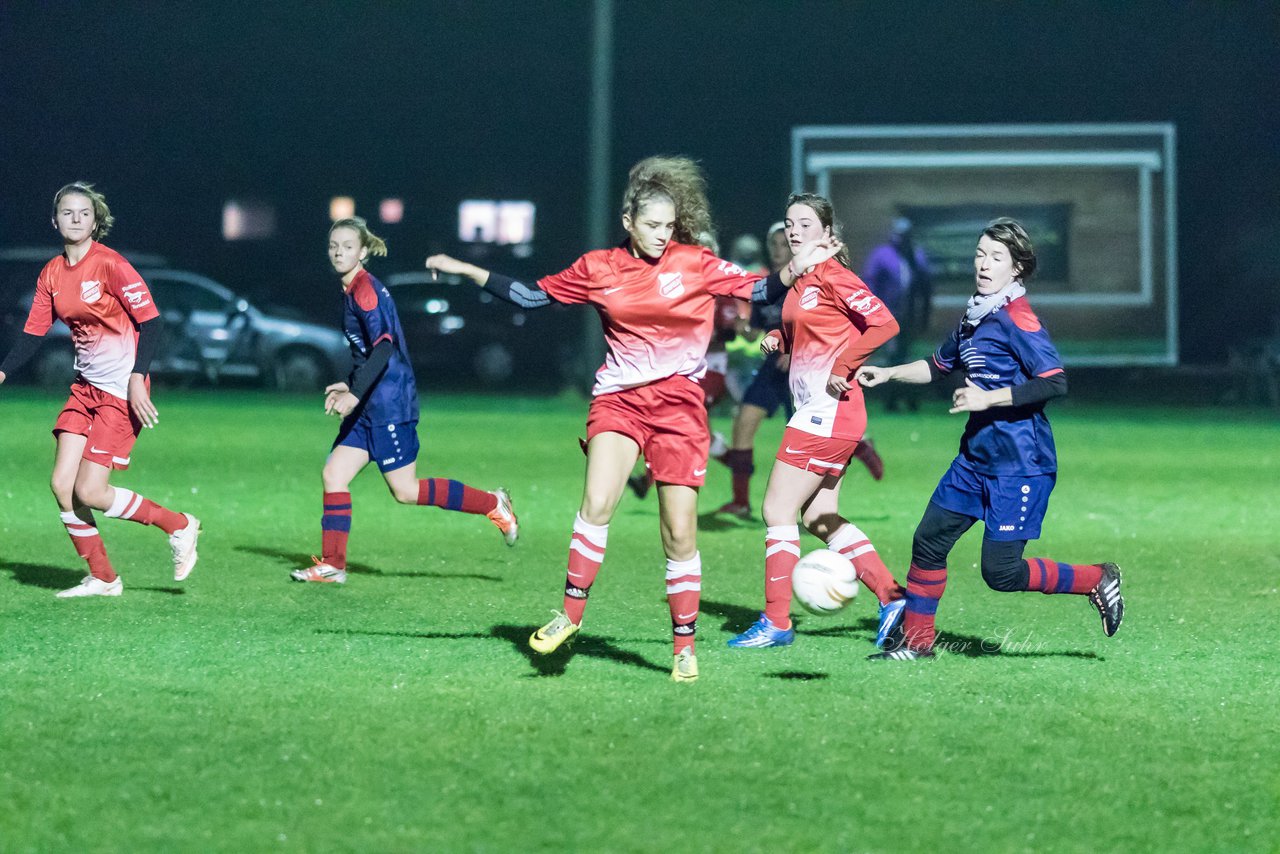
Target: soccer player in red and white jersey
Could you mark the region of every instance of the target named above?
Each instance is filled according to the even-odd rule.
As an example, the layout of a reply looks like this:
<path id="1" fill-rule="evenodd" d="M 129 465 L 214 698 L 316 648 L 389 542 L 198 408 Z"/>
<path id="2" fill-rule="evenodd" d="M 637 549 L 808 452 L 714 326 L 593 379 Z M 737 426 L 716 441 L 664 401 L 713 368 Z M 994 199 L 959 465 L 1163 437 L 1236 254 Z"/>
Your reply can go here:
<path id="1" fill-rule="evenodd" d="M 122 256 L 98 242 L 114 223 L 104 196 L 87 183 L 77 182 L 60 188 L 53 201 L 53 225 L 63 238 L 64 252 L 47 264 L 39 275 L 33 303 L 21 336 L 0 367 L 0 384 L 35 353 L 54 320 L 62 320 L 70 329 L 75 350 L 76 377 L 66 404 L 55 422 L 56 452 L 51 484 L 66 529 L 78 554 L 87 561 L 90 574 L 77 586 L 57 593 L 60 598 L 121 595 L 124 586 L 110 563 L 91 511 L 102 510 L 106 515 L 160 528 L 170 537 L 175 581 L 185 580 L 195 566 L 200 523 L 192 514 L 171 511 L 129 490 L 109 485 L 111 470 L 128 468 L 132 448 L 143 426 L 155 427 L 159 415 L 150 398 L 148 370 L 161 331 L 159 313 L 143 279 Z"/>
<path id="2" fill-rule="evenodd" d="M 539 279 L 534 287 L 441 254 L 426 259 L 428 269 L 467 276 L 499 297 L 529 308 L 556 303 L 592 305 L 600 315 L 607 346 L 604 364 L 598 369 L 587 425 L 587 466 L 583 496 L 570 541 L 563 610 L 531 635 L 530 646 L 539 653 L 551 653 L 578 632 L 589 592 L 606 553 L 609 525 L 632 468 L 642 451 L 656 479 L 674 645 L 673 680 L 691 682 L 698 676 L 694 642 L 702 569 L 696 542 L 697 492 L 706 475 L 709 435 L 701 379 L 705 371 L 716 295 L 767 301 L 781 296 L 791 279 L 785 272 L 762 280 L 695 244 L 699 234 L 710 230 L 704 178 L 696 164 L 685 158 L 653 157 L 632 168 L 622 206 L 622 224 L 629 237 L 619 247 L 586 253 L 565 271 Z M 817 242 L 809 251 L 809 263 L 819 263 L 835 253 L 831 247 Z"/>
<path id="3" fill-rule="evenodd" d="M 799 276 L 783 304 L 782 327 L 768 334 L 760 346 L 766 352 L 790 352 L 789 380 L 795 411 L 786 428 L 766 490 L 762 514 L 767 527 L 765 546 L 765 611 L 756 623 L 728 642 L 731 648 L 764 648 L 790 645 L 796 636 L 790 620 L 791 576 L 800 555 L 798 515 L 810 532 L 826 542 L 828 548 L 850 558 L 858 577 L 881 601 L 876 645 L 880 645 L 901 618 L 904 592 L 883 563 L 866 534 L 839 514 L 838 498 L 846 467 L 866 431 L 867 415 L 860 387 L 851 380 L 868 356 L 897 333 L 899 326 L 888 310 L 851 270 L 843 247 L 836 257 L 810 267 L 805 259 L 807 245 L 834 238 L 835 221 L 831 203 L 821 195 L 791 194 L 786 213 L 786 232 L 794 256 L 788 265 Z"/>

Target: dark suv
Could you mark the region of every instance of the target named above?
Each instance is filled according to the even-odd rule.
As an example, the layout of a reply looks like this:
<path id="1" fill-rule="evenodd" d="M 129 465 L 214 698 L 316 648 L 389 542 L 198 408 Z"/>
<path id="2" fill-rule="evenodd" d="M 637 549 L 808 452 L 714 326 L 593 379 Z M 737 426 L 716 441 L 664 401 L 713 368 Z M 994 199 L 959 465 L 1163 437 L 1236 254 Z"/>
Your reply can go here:
<path id="1" fill-rule="evenodd" d="M 346 376 L 350 368 L 349 347 L 340 331 L 287 315 L 284 311 L 264 312 L 215 281 L 199 274 L 152 265 L 165 263 L 158 257 L 123 252 L 149 286 L 161 313 L 167 335 L 152 365 L 153 377 L 183 380 L 203 378 L 213 382 L 223 379 L 241 379 L 283 390 L 312 391 Z M 0 250 L 0 287 L 10 291 L 20 275 L 22 299 L 6 298 L 4 347 L 5 352 L 21 330 L 31 304 L 34 283 L 43 264 L 58 253 L 57 249 Z M 49 331 L 29 370 L 36 381 L 45 386 L 65 386 L 72 378 L 73 357 L 69 331 L 60 321 Z"/>

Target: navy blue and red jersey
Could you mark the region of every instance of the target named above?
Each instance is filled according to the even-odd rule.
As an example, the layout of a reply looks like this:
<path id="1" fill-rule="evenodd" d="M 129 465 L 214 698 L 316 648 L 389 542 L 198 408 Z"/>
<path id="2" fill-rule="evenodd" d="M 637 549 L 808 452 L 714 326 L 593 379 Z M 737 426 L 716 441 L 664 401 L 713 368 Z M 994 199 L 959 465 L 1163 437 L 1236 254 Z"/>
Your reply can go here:
<path id="1" fill-rule="evenodd" d="M 377 426 L 415 421 L 419 418 L 416 385 L 404 335 L 393 299 L 384 285 L 365 270 L 361 270 L 344 292 L 343 330 L 350 344 L 353 363 L 353 375 L 367 360 L 374 347 L 381 341 L 389 340 L 394 347 L 387 367 L 369 392 L 363 407 L 363 416 Z"/>
<path id="2" fill-rule="evenodd" d="M 932 356 L 933 364 L 944 374 L 960 366 L 973 384 L 984 390 L 1016 387 L 1036 377 L 1047 377 L 1064 372 L 1061 360 L 1048 334 L 1023 296 L 987 316 L 970 335 L 964 336 L 959 328 L 955 329 Z M 976 472 L 994 476 L 1049 474 L 1057 471 L 1056 450 L 1051 428 L 1041 403 L 1019 407 L 998 407 L 971 413 L 960 443 L 959 459 Z"/>

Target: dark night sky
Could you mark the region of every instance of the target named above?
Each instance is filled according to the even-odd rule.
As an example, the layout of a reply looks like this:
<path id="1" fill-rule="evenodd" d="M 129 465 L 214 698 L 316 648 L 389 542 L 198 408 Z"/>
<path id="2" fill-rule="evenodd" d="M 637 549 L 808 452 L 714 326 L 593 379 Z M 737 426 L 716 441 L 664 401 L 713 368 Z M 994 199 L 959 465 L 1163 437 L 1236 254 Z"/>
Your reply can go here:
<path id="1" fill-rule="evenodd" d="M 457 201 L 465 197 L 531 198 L 540 206 L 536 271 L 552 272 L 584 250 L 591 3 L 478 1 L 467 3 L 5 3 L 0 15 L 0 221 L 6 245 L 49 241 L 48 204 L 56 187 L 77 177 L 95 181 L 107 194 L 120 222 L 110 244 L 163 253 L 252 295 L 299 302 L 327 279 L 322 250 L 330 195 L 354 194 L 363 214 L 384 194 L 406 197 L 406 224 L 386 229 L 394 254 L 383 270 L 417 268 L 426 249 L 450 239 Z M 723 235 L 762 230 L 778 216 L 789 182 L 789 132 L 797 124 L 1173 121 L 1178 129 L 1184 360 L 1220 360 L 1234 336 L 1262 333 L 1280 305 L 1280 3 L 1078 2 L 641 3 L 617 0 L 612 199 L 630 162 L 655 152 L 686 153 L 702 161 L 711 179 L 713 208 Z M 281 210 L 281 236 L 265 244 L 224 244 L 219 235 L 221 202 L 235 195 L 272 201 Z"/>

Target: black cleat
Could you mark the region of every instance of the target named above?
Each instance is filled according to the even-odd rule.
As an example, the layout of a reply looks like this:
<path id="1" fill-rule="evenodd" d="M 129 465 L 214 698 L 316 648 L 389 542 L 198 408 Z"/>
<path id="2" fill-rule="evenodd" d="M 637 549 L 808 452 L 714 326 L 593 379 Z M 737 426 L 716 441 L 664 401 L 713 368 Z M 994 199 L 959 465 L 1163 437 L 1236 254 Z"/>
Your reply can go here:
<path id="1" fill-rule="evenodd" d="M 896 649 L 883 651 L 867 656 L 868 660 L 887 660 L 910 661 L 935 658 L 936 654 L 933 649 L 921 650 L 916 650 L 906 646 Z"/>
<path id="2" fill-rule="evenodd" d="M 1121 571 L 1115 563 L 1102 563 L 1102 576 L 1097 586 L 1089 592 L 1088 597 L 1101 615 L 1104 634 L 1109 637 L 1113 636 L 1121 625 L 1124 614 L 1124 601 L 1121 592 Z"/>
<path id="3" fill-rule="evenodd" d="M 642 474 L 631 475 L 628 479 L 627 483 L 638 499 L 645 499 L 653 483 L 647 472 Z"/>

